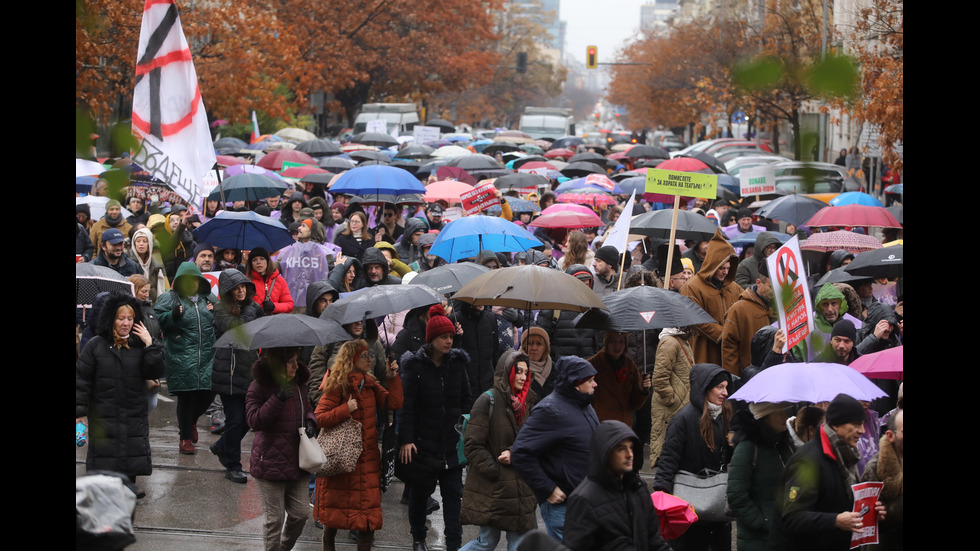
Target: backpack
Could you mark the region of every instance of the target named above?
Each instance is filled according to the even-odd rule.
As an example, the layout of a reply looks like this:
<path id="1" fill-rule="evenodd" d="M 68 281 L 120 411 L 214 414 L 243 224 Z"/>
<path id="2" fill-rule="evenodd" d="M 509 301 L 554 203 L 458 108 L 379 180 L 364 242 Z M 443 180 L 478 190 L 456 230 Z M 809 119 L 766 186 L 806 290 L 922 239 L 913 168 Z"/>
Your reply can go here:
<path id="1" fill-rule="evenodd" d="M 457 442 L 456 448 L 458 461 L 460 466 L 465 466 L 468 462 L 464 453 L 464 438 L 466 429 L 470 418 L 470 413 L 461 414 L 460 421 L 454 426 L 460 437 Z M 492 417 L 495 400 L 492 389 L 488 389 L 483 394 L 489 395 L 490 405 L 488 417 Z"/>

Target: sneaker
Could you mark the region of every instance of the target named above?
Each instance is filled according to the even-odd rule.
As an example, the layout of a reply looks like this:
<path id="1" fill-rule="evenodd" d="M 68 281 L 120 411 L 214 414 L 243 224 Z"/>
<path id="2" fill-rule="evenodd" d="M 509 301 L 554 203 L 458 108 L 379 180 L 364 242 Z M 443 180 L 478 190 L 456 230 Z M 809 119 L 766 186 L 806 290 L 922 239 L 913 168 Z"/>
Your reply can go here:
<path id="1" fill-rule="evenodd" d="M 212 454 L 215 455 L 219 462 L 222 466 L 227 468 L 226 462 L 220 453 L 217 446 L 218 442 L 216 441 L 209 446 L 209 449 Z"/>
<path id="2" fill-rule="evenodd" d="M 179 452 L 182 454 L 191 455 L 195 455 L 195 449 L 192 440 L 181 440 L 179 444 Z"/>
<path id="3" fill-rule="evenodd" d="M 227 479 L 237 483 L 241 483 L 243 484 L 247 482 L 247 476 L 240 470 L 229 470 L 225 472 L 225 476 Z"/>
<path id="4" fill-rule="evenodd" d="M 214 422 L 213 422 L 209 430 L 211 434 L 219 435 L 222 434 L 225 428 L 225 423 L 219 420 Z"/>

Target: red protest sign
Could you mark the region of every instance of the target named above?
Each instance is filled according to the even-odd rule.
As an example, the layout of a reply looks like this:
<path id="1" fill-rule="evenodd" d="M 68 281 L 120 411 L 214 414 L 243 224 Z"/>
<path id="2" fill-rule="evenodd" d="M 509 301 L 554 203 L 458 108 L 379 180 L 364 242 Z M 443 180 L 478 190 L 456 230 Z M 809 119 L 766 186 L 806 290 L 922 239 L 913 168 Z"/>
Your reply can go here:
<path id="1" fill-rule="evenodd" d="M 494 205 L 500 204 L 500 200 L 495 195 L 496 189 L 492 183 L 489 183 L 476 187 L 472 190 L 464 193 L 460 195 L 461 204 L 465 215 L 469 215 L 476 214 Z"/>
<path id="2" fill-rule="evenodd" d="M 787 341 L 783 352 L 795 346 L 806 338 L 813 328 L 811 319 L 812 305 L 806 286 L 806 275 L 799 247 L 798 240 L 795 236 L 766 259 L 770 274 L 772 278 L 776 305 L 781 327 L 785 330 Z"/>
<path id="3" fill-rule="evenodd" d="M 878 514 L 875 507 L 883 487 L 883 482 L 866 482 L 852 485 L 854 504 L 853 511 L 861 515 L 863 525 L 860 533 L 852 533 L 851 548 L 878 543 Z"/>

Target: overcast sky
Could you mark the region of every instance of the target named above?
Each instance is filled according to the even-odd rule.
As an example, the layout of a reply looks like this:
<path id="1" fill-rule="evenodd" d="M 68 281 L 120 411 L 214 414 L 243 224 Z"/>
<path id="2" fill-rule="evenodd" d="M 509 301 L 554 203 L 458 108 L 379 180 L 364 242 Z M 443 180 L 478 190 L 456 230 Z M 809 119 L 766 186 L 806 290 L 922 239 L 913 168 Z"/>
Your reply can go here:
<path id="1" fill-rule="evenodd" d="M 639 28 L 640 6 L 651 0 L 561 0 L 560 18 L 566 21 L 566 53 L 584 64 L 586 46 L 597 45 L 600 63 L 613 61 L 617 51 L 623 47 L 626 40 L 630 39 Z"/>

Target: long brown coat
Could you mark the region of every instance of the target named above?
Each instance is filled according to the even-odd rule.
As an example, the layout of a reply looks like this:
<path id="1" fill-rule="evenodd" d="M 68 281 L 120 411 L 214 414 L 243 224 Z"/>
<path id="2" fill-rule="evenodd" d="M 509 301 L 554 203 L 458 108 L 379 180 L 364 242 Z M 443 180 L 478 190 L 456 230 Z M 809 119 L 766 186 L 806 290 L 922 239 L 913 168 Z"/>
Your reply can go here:
<path id="1" fill-rule="evenodd" d="M 740 299 L 732 307 L 726 315 L 722 337 L 722 367 L 734 375 L 741 375 L 742 369 L 752 364 L 751 351 L 751 341 L 757 331 L 770 323 L 767 304 L 753 289 L 753 285 L 741 292 Z"/>
<path id="2" fill-rule="evenodd" d="M 490 397 L 484 393 L 479 395 L 473 406 L 464 438 L 464 451 L 469 463 L 463 496 L 460 519 L 462 524 L 488 526 L 502 530 L 522 533 L 534 528 L 536 500 L 534 494 L 512 466 L 499 463 L 498 458 L 504 450 L 510 450 L 520 428 L 510 404 L 511 394 L 509 379 L 510 370 L 517 352 L 505 352 L 498 361 L 493 390 L 493 408 L 490 412 Z M 529 410 L 536 398 L 531 390 L 524 403 Z M 531 384 L 530 374 L 526 384 Z"/>
<path id="3" fill-rule="evenodd" d="M 642 388 L 642 377 L 635 362 L 629 356 L 624 354 L 624 362 L 620 374 L 610 365 L 604 348 L 588 360 L 597 371 L 595 381 L 597 385 L 593 398 L 593 406 L 600 421 L 615 420 L 620 421 L 632 428 L 633 424 L 633 412 L 641 408 L 649 394 L 648 390 Z"/>
<path id="4" fill-rule="evenodd" d="M 742 289 L 734 280 L 738 263 L 738 259 L 731 244 L 726 239 L 718 229 L 710 242 L 701 270 L 685 284 L 680 291 L 682 295 L 687 296 L 714 318 L 717 322 L 698 325 L 691 343 L 695 355 L 694 359 L 696 363 L 712 363 L 720 366 L 722 360 L 721 347 L 721 340 L 725 315 L 741 294 Z M 725 262 L 730 262 L 730 270 L 722 282 L 715 280 L 715 274 Z"/>
<path id="5" fill-rule="evenodd" d="M 329 477 L 316 477 L 316 518 L 327 527 L 340 529 L 363 530 L 377 530 L 382 528 L 382 519 L 380 477 L 380 456 L 377 427 L 377 408 L 387 400 L 389 410 L 401 409 L 403 402 L 401 379 L 397 376 L 387 378 L 388 390 L 371 377 L 365 377 L 362 373 L 352 372 L 350 379 L 359 407 L 351 414 L 347 405 L 349 395 L 336 389 L 325 392 L 321 397 L 315 412 L 316 419 L 321 428 L 333 427 L 352 417 L 362 424 L 363 451 L 353 472 Z"/>
<path id="6" fill-rule="evenodd" d="M 651 431 L 650 448 L 651 452 L 650 465 L 654 465 L 661 452 L 665 438 L 667 424 L 676 413 L 690 401 L 690 371 L 693 365 L 693 351 L 687 339 L 672 335 L 662 335 L 658 346 L 652 380 L 653 396 L 651 402 Z"/>

